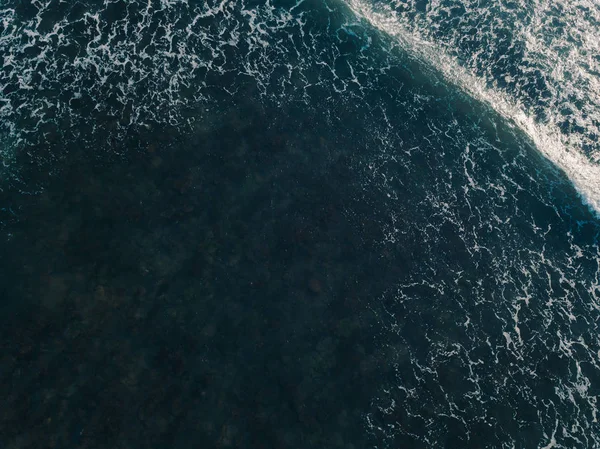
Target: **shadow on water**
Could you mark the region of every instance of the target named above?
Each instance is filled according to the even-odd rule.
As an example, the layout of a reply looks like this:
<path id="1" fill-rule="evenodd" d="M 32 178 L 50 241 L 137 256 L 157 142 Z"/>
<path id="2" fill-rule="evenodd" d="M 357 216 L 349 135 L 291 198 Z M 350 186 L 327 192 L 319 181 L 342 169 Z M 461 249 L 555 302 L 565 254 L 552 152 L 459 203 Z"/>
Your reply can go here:
<path id="1" fill-rule="evenodd" d="M 382 289 L 385 278 L 378 270 L 379 255 L 373 243 L 379 231 L 364 214 L 346 213 L 359 186 L 353 182 L 352 161 L 337 142 L 328 141 L 327 126 L 308 110 L 267 110 L 249 102 L 221 113 L 214 123 L 185 137 L 158 131 L 136 136 L 141 148 L 120 159 L 101 163 L 73 149 L 65 157 L 60 175 L 43 181 L 47 188 L 39 195 L 12 196 L 13 208 L 20 211 L 20 222 L 5 229 L 13 237 L 3 242 L 2 315 L 2 444 L 31 448 L 46 440 L 49 447 L 160 446 L 185 447 L 192 441 L 212 447 L 350 447 L 363 441 L 363 413 L 372 394 L 368 380 L 376 364 L 370 337 L 365 333 L 371 319 L 362 302 Z"/>

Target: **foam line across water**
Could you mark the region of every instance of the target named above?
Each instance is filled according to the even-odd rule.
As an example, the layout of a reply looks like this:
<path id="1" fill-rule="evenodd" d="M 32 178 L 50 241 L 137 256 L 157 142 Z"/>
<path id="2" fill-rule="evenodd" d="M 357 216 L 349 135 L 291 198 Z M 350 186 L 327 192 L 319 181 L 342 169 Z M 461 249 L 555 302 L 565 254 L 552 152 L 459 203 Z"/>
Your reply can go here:
<path id="1" fill-rule="evenodd" d="M 437 70 L 450 82 L 458 86 L 473 98 L 488 105 L 527 134 L 540 152 L 567 175 L 579 193 L 582 199 L 596 214 L 600 216 L 600 166 L 591 161 L 580 149 L 570 143 L 568 137 L 552 124 L 541 123 L 514 99 L 500 89 L 490 88 L 485 79 L 475 75 L 461 64 L 455 56 L 451 55 L 441 46 L 424 38 L 417 32 L 407 29 L 395 11 L 388 4 L 374 8 L 367 0 L 347 0 L 348 5 L 358 17 L 365 20 L 373 26 L 396 39 L 407 52 Z"/>

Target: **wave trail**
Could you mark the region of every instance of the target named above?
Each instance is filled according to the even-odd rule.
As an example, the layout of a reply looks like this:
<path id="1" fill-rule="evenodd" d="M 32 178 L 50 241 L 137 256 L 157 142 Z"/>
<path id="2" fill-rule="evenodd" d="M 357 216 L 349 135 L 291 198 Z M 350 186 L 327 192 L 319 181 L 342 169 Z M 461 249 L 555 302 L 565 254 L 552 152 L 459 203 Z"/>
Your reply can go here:
<path id="1" fill-rule="evenodd" d="M 583 201 L 600 218 L 600 166 L 592 162 L 579 148 L 569 143 L 568 136 L 562 133 L 556 125 L 541 123 L 518 102 L 511 98 L 509 94 L 488 86 L 485 80 L 475 75 L 461 64 L 455 56 L 451 55 L 442 47 L 421 36 L 418 31 L 408 30 L 392 8 L 386 5 L 375 8 L 365 0 L 346 0 L 346 3 L 359 19 L 363 19 L 376 28 L 394 38 L 410 54 L 441 73 L 444 78 L 461 89 L 475 99 L 489 106 L 524 132 L 532 141 L 540 153 L 566 174 L 580 195 Z"/>

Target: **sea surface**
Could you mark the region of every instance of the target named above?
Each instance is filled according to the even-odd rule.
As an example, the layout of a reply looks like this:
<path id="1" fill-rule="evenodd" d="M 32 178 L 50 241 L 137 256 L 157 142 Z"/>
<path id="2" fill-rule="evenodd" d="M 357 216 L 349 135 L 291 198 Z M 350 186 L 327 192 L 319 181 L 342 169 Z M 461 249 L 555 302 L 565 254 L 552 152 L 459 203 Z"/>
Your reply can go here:
<path id="1" fill-rule="evenodd" d="M 600 4 L 593 0 L 73 0 L 1 0 L 0 13 L 0 449 L 139 448 L 338 448 L 342 449 L 483 448 L 600 448 Z"/>

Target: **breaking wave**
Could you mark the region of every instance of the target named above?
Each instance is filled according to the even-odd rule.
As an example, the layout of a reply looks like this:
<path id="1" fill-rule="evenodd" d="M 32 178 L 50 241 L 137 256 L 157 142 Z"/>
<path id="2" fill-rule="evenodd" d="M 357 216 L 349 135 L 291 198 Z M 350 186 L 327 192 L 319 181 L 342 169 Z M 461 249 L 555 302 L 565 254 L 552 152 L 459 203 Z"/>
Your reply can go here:
<path id="1" fill-rule="evenodd" d="M 461 88 L 474 98 L 488 105 L 527 134 L 541 153 L 563 171 L 573 183 L 583 199 L 596 213 L 600 213 L 600 150 L 597 145 L 600 132 L 600 44 L 596 38 L 600 24 L 600 8 L 589 1 L 565 2 L 497 2 L 488 8 L 482 8 L 474 1 L 434 1 L 419 9 L 419 2 L 370 2 L 363 0 L 348 0 L 348 4 L 355 13 L 377 28 L 397 39 L 405 50 L 442 73 L 446 79 Z M 548 33 L 548 25 L 560 23 L 557 33 Z"/>

